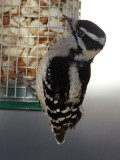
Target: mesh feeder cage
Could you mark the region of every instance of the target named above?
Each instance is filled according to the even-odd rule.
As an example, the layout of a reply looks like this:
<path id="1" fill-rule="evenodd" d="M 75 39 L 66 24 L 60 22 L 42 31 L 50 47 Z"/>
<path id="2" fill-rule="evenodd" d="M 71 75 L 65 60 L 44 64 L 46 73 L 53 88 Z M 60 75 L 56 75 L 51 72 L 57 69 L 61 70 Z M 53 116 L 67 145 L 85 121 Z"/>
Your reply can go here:
<path id="1" fill-rule="evenodd" d="M 77 0 L 0 0 L 0 46 L 1 44 L 0 51 L 0 109 L 11 109 L 42 110 L 42 105 L 41 107 L 37 99 L 26 87 L 19 79 L 19 75 L 22 75 L 27 81 L 31 83 L 35 81 L 36 77 L 37 64 L 39 64 L 41 59 L 46 53 L 49 49 L 49 44 L 55 45 L 55 38 L 57 41 L 66 38 L 67 34 L 67 23 L 62 15 L 64 14 L 70 17 L 77 18 L 81 17 L 80 16 L 81 1 Z"/>

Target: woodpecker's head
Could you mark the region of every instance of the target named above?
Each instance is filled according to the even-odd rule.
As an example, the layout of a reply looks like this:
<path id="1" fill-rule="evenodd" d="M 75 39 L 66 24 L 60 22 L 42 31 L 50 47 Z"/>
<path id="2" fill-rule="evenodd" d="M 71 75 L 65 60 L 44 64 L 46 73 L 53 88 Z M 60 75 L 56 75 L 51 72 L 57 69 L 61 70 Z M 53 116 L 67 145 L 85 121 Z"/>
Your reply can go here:
<path id="1" fill-rule="evenodd" d="M 84 59 L 87 60 L 93 59 L 103 48 L 105 44 L 106 40 L 106 36 L 103 30 L 98 26 L 94 23 L 90 21 L 86 20 L 79 20 L 72 18 L 70 18 L 64 15 L 65 19 L 68 21 L 72 35 L 75 37 L 77 44 L 78 47 L 82 48 L 82 55 L 84 55 Z"/>

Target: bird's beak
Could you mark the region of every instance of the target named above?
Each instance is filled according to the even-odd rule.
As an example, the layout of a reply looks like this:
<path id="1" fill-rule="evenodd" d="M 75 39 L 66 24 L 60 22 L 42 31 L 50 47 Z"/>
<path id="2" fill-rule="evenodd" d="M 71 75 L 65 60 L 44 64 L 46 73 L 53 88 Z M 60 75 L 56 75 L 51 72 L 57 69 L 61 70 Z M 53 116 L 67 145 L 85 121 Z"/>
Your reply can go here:
<path id="1" fill-rule="evenodd" d="M 70 25 L 72 22 L 72 18 L 70 18 L 65 15 L 63 15 Z"/>
<path id="2" fill-rule="evenodd" d="M 78 22 L 78 20 L 74 18 L 70 18 L 65 15 L 63 15 L 69 24 L 70 28 L 71 28 L 72 32 L 76 30 Z"/>

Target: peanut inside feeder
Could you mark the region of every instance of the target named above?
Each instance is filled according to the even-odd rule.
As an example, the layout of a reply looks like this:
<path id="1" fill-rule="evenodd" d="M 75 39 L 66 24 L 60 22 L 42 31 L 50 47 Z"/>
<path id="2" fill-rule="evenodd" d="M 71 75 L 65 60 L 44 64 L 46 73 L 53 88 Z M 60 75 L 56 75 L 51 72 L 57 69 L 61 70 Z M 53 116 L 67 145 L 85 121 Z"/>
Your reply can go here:
<path id="1" fill-rule="evenodd" d="M 64 14 L 70 17 L 77 18 L 79 17 L 80 1 L 78 0 L 5 0 L 0 2 L 0 42 L 1 46 L 0 51 L 0 85 L 4 83 L 6 88 L 8 89 L 10 84 L 14 84 L 15 91 L 18 83 L 19 85 L 19 78 L 15 75 L 19 73 L 25 77 L 27 81 L 34 81 L 36 77 L 37 66 L 41 59 L 45 55 L 49 48 L 49 44 L 54 46 L 55 40 L 60 40 L 64 39 L 67 35 L 67 23 L 62 15 Z M 6 90 L 6 97 L 8 97 L 8 92 Z M 14 95 L 16 98 L 16 90 Z M 1 97 L 5 95 L 0 94 Z"/>

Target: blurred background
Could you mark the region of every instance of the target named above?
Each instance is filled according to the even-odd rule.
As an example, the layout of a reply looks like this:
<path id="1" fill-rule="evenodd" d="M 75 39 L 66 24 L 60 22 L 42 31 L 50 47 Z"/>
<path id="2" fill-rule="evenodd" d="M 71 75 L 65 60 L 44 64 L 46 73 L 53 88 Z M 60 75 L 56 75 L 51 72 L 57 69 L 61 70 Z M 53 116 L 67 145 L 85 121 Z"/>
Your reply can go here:
<path id="1" fill-rule="evenodd" d="M 50 129 L 47 118 L 42 112 L 18 111 L 10 111 L 0 110 L 0 160 L 46 160 L 51 159 L 64 160 L 68 159 L 70 160 L 74 159 L 87 160 L 91 159 L 94 160 L 120 160 L 120 153 L 119 155 L 120 148 L 120 71 L 119 73 L 120 65 L 120 52 L 119 48 L 120 30 L 119 18 L 120 12 L 120 4 L 119 0 L 111 1 L 97 0 L 83 0 L 82 3 L 82 14 L 81 12 L 82 19 L 87 19 L 92 21 L 99 25 L 105 32 L 107 36 L 107 40 L 106 45 L 102 52 L 96 57 L 92 65 L 92 74 L 90 82 L 88 87 L 87 92 L 83 105 L 85 112 L 84 116 L 73 131 L 68 131 L 66 135 L 66 139 L 65 143 L 61 145 L 57 145 L 53 134 Z"/>

